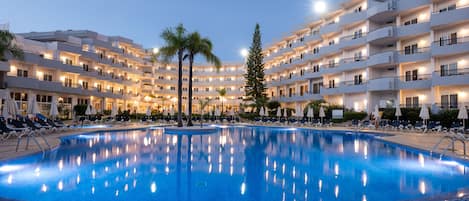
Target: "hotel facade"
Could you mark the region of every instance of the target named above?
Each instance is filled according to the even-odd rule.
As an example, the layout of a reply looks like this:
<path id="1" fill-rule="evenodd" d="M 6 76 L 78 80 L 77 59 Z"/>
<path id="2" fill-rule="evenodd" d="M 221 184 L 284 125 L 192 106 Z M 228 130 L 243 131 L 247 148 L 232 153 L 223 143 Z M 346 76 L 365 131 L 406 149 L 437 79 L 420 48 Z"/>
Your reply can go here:
<path id="1" fill-rule="evenodd" d="M 74 104 L 88 104 L 94 106 L 97 112 L 105 110 L 111 110 L 114 103 L 121 111 L 129 110 L 133 113 L 145 113 L 148 108 L 162 112 L 175 107 L 177 102 L 177 67 L 173 64 L 165 64 L 151 61 L 152 50 L 148 50 L 128 39 L 117 36 L 106 36 L 90 31 L 81 31 L 67 30 L 68 31 L 38 32 L 16 34 L 16 43 L 25 53 L 24 60 L 12 59 L 7 63 L 2 63 L 1 68 L 4 81 L 1 92 L 4 98 L 8 95 L 17 102 L 20 113 L 26 114 L 29 100 L 33 98 L 37 100 L 41 113 L 48 115 L 52 101 L 57 101 L 62 118 L 71 118 Z M 244 65 L 225 65 L 218 69 L 212 66 L 196 65 L 194 69 L 194 112 L 199 113 L 198 99 L 212 99 L 208 109 L 212 110 L 224 104 L 223 110 L 233 109 L 238 110 L 244 91 L 244 81 L 243 75 L 245 71 Z M 184 65 L 183 110 L 187 112 L 187 91 L 188 67 Z M 226 96 L 221 97 L 217 91 L 226 88 Z"/>
<path id="2" fill-rule="evenodd" d="M 319 20 L 310 23 L 267 48 L 265 53 L 268 93 L 271 99 L 280 101 L 287 107 L 294 108 L 298 104 L 303 106 L 313 100 L 323 99 L 330 104 L 341 105 L 348 109 L 371 112 L 376 105 L 382 108 L 399 104 L 403 107 L 417 107 L 423 105 L 442 108 L 457 108 L 460 104 L 468 105 L 469 101 L 469 0 L 385 0 L 381 1 L 371 0 L 352 0 L 342 4 L 339 9 L 328 13 Z"/>
<path id="3" fill-rule="evenodd" d="M 424 104 L 441 108 L 455 108 L 469 103 L 469 0 L 387 0 L 383 1 L 369 0 L 350 0 L 340 5 L 340 9 L 328 13 L 320 19 L 312 22 L 265 49 L 266 77 L 268 97 L 281 102 L 283 107 L 295 108 L 299 105 L 303 107 L 311 101 L 323 99 L 330 104 L 341 105 L 348 109 L 370 112 L 376 105 L 382 108 L 399 104 L 403 107 L 418 107 Z M 17 102 L 21 112 L 25 114 L 29 99 L 36 98 L 43 113 L 48 114 L 51 102 L 58 101 L 61 115 L 71 119 L 73 106 L 79 104 L 92 104 L 97 111 L 110 110 L 114 103 L 121 109 L 144 114 L 148 107 L 161 111 L 174 107 L 177 101 L 177 65 L 171 64 L 153 63 L 150 58 L 152 50 L 146 49 L 129 39 L 117 36 L 105 36 L 95 32 L 69 30 L 63 31 L 25 33 L 16 35 L 16 42 L 25 52 L 24 60 L 11 59 L 8 63 L 0 62 L 1 88 L 2 97 L 10 96 Z M 223 105 L 225 111 L 233 108 L 237 112 L 244 96 L 244 80 L 245 66 L 241 64 L 225 64 L 219 70 L 212 66 L 200 65 L 194 66 L 194 111 L 199 114 L 198 99 L 211 99 L 210 110 Z M 188 67 L 184 66 L 183 110 L 187 112 L 187 93 Z M 228 93 L 221 98 L 217 90 L 225 88 Z"/>

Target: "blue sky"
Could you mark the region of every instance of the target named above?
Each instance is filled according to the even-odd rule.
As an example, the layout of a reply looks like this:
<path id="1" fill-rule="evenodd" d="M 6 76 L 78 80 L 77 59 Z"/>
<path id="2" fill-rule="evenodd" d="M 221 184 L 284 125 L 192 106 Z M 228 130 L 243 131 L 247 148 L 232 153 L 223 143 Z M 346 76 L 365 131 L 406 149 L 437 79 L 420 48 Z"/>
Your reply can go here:
<path id="1" fill-rule="evenodd" d="M 0 23 L 10 23 L 10 30 L 17 33 L 35 31 L 46 31 L 76 29 L 89 29 L 107 35 L 120 35 L 132 39 L 145 47 L 157 47 L 164 44 L 158 36 L 165 28 L 182 23 L 191 31 L 199 31 L 202 35 L 210 38 L 214 44 L 214 51 L 223 61 L 234 62 L 240 62 L 242 59 L 239 53 L 240 49 L 249 47 L 255 23 L 260 22 L 264 45 L 279 39 L 308 21 L 308 19 L 318 17 L 312 11 L 313 2 L 318 0 L 183 0 L 82 0 L 78 1 L 58 0 L 14 0 L 3 4 L 0 8 Z M 335 0 L 323 0 L 331 4 Z"/>

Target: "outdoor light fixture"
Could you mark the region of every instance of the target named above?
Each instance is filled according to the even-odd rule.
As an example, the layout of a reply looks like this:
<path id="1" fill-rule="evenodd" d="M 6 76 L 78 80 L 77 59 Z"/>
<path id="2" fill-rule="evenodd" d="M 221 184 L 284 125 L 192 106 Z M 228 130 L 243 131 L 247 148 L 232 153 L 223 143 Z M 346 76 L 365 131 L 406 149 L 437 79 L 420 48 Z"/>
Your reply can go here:
<path id="1" fill-rule="evenodd" d="M 319 0 L 320 1 L 315 1 L 314 4 L 314 11 L 319 14 L 325 13 L 327 8 L 327 4 L 323 1 Z"/>
<path id="2" fill-rule="evenodd" d="M 249 55 L 249 51 L 247 49 L 243 48 L 240 52 L 241 56 L 245 58 Z"/>

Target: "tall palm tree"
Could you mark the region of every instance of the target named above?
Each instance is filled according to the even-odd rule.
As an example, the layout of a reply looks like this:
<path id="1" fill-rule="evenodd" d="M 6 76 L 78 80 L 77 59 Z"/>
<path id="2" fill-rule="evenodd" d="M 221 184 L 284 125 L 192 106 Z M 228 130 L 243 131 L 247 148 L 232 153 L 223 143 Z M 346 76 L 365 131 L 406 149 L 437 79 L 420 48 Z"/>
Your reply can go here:
<path id="1" fill-rule="evenodd" d="M 207 38 L 202 38 L 198 32 L 193 32 L 188 36 L 187 49 L 187 53 L 184 58 L 189 60 L 189 73 L 188 96 L 188 116 L 189 116 L 187 126 L 193 126 L 192 119 L 192 92 L 193 94 L 192 88 L 193 66 L 194 61 L 195 57 L 199 54 L 204 57 L 206 61 L 213 64 L 218 70 L 221 66 L 221 61 L 217 56 L 212 53 L 212 42 Z"/>
<path id="2" fill-rule="evenodd" d="M 222 109 L 224 108 L 223 105 L 223 100 L 227 93 L 226 89 L 224 88 L 217 90 L 218 93 L 220 97 L 221 101 L 221 108 L 222 114 L 224 110 Z"/>
<path id="3" fill-rule="evenodd" d="M 11 54 L 12 56 L 16 58 L 23 59 L 24 56 L 24 52 L 15 44 L 13 42 L 15 38 L 14 34 L 6 30 L 0 30 L 0 61 L 7 61 L 7 54 Z"/>
<path id="4" fill-rule="evenodd" d="M 175 56 L 177 56 L 178 62 L 178 102 L 177 107 L 178 111 L 177 118 L 177 127 L 183 127 L 182 118 L 182 78 L 183 64 L 184 54 L 187 48 L 187 37 L 186 30 L 182 24 L 181 24 L 174 28 L 167 28 L 161 35 L 161 37 L 165 42 L 167 44 L 159 49 L 159 53 L 163 58 L 164 62 L 169 62 Z"/>

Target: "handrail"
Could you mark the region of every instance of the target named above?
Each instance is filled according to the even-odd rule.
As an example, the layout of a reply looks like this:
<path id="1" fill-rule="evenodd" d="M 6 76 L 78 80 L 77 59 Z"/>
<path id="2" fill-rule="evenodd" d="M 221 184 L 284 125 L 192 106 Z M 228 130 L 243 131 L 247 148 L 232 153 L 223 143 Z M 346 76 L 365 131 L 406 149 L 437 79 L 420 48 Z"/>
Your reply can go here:
<path id="1" fill-rule="evenodd" d="M 437 14 L 444 13 L 450 11 L 456 10 L 469 7 L 469 4 L 465 5 L 461 5 L 459 6 L 455 5 L 455 8 L 450 10 L 448 10 L 448 7 L 437 9 L 439 8 L 435 8 L 435 10 L 431 13 L 433 14 Z M 447 9 L 444 11 L 439 11 L 442 9 Z"/>
<path id="2" fill-rule="evenodd" d="M 464 36 L 466 37 L 450 38 L 442 40 L 436 40 L 432 43 L 436 44 L 440 44 L 438 45 L 440 46 L 455 45 L 456 44 L 469 42 L 469 36 Z"/>

